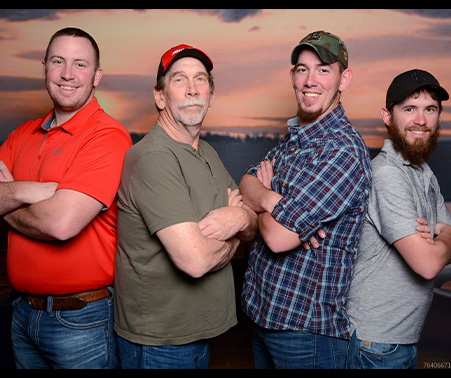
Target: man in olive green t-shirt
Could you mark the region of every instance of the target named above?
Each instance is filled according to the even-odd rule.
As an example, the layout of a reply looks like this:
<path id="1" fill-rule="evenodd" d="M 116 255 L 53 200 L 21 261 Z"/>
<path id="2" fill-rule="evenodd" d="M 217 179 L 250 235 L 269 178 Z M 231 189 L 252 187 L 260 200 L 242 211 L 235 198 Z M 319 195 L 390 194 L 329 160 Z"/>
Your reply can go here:
<path id="1" fill-rule="evenodd" d="M 219 335 L 237 323 L 233 276 L 230 262 L 241 240 L 250 241 L 255 237 L 257 228 L 257 215 L 242 203 L 237 186 L 210 145 L 199 138 L 202 122 L 214 99 L 214 87 L 211 72 L 213 64 L 206 54 L 192 46 L 180 45 L 167 51 L 161 59 L 154 95 L 159 114 L 157 123 L 142 140 L 130 149 L 126 155 L 118 198 L 119 217 L 118 222 L 118 244 L 116 256 L 115 299 L 115 327 L 118 337 L 122 368 L 207 368 L 209 357 L 208 339 Z"/>

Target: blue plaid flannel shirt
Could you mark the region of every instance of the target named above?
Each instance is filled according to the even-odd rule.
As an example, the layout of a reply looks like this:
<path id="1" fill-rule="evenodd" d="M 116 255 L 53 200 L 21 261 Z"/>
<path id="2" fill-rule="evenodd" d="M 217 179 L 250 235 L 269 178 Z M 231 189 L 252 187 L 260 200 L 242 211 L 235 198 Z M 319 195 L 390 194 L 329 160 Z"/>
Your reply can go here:
<path id="1" fill-rule="evenodd" d="M 320 248 L 306 250 L 301 246 L 289 252 L 276 254 L 267 247 L 259 234 L 251 250 L 241 298 L 243 310 L 255 323 L 264 328 L 278 330 L 300 330 L 340 338 L 349 338 L 349 320 L 344 307 L 347 297 L 358 247 L 359 238 L 366 211 L 371 184 L 371 168 L 368 150 L 361 136 L 352 126 L 346 116 L 341 104 L 318 121 L 301 128 L 297 116 L 288 121 L 289 132 L 281 142 L 266 155 L 265 159 L 275 159 L 274 176 L 271 188 L 283 196 L 272 212 L 272 216 L 282 225 L 299 234 L 301 241 L 306 241 L 322 227 L 326 233 L 326 239 L 320 240 Z M 258 164 L 249 168 L 247 173 L 256 176 Z"/>

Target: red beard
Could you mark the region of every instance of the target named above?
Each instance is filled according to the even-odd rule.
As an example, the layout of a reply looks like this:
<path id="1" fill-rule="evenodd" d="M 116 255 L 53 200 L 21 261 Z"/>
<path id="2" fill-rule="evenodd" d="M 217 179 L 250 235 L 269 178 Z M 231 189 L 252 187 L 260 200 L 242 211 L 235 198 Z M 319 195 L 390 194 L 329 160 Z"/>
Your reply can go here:
<path id="1" fill-rule="evenodd" d="M 400 133 L 396 125 L 391 125 L 388 128 L 388 134 L 393 143 L 395 150 L 400 153 L 404 159 L 415 165 L 420 165 L 428 161 L 430 156 L 435 149 L 436 148 L 440 129 L 440 124 L 437 124 L 436 130 L 426 141 L 422 140 L 417 140 L 412 144 L 408 143 L 405 135 Z"/>

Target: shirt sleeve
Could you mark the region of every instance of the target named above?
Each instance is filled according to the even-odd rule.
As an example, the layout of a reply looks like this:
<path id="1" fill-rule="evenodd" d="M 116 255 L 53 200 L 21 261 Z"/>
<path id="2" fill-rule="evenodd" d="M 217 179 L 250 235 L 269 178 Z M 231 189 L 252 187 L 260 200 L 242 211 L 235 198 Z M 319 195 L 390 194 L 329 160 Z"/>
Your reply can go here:
<path id="1" fill-rule="evenodd" d="M 0 150 L 0 160 L 3 161 L 13 175 L 14 176 L 13 168 L 14 154 L 17 148 L 21 143 L 21 139 L 24 133 L 26 133 L 29 128 L 30 122 L 20 125 L 18 128 L 11 132 L 5 142 L 1 145 Z"/>
<path id="2" fill-rule="evenodd" d="M 437 206 L 437 222 L 439 222 L 451 225 L 451 214 L 447 206 L 446 205 L 443 195 L 441 193 L 439 184 L 437 179 L 434 175 L 433 178 L 433 184 L 434 186 L 437 199 L 436 198 Z"/>
<path id="3" fill-rule="evenodd" d="M 152 234 L 162 229 L 178 223 L 187 222 L 198 222 L 186 184 L 178 162 L 174 156 L 167 152 L 157 152 L 153 151 L 143 155 L 137 162 L 130 182 L 129 193 L 131 201 L 143 218 L 148 228 Z"/>
<path id="4" fill-rule="evenodd" d="M 352 209 L 361 212 L 362 200 L 362 193 L 367 184 L 366 176 L 362 170 L 362 163 L 357 152 L 351 146 L 339 147 L 332 141 L 328 141 L 322 148 L 318 148 L 314 155 L 309 158 L 307 163 L 294 162 L 291 167 L 301 167 L 293 180 L 279 183 L 284 187 L 282 191 L 283 197 L 275 207 L 272 213 L 273 218 L 287 228 L 299 234 L 301 241 L 306 241 L 325 224 L 333 221 Z"/>
<path id="5" fill-rule="evenodd" d="M 417 232 L 416 227 L 418 224 L 416 220 L 419 214 L 412 192 L 412 184 L 403 172 L 395 167 L 391 166 L 384 166 L 373 171 L 373 182 L 367 215 L 367 220 L 374 225 L 381 236 L 390 244 Z"/>
<path id="6" fill-rule="evenodd" d="M 69 189 L 87 194 L 102 203 L 107 207 L 110 207 L 116 196 L 120 181 L 124 159 L 126 152 L 132 143 L 129 135 L 118 129 L 103 129 L 92 133 L 90 137 L 79 150 L 76 157 L 64 175 L 58 186 L 58 190 L 63 189 Z"/>

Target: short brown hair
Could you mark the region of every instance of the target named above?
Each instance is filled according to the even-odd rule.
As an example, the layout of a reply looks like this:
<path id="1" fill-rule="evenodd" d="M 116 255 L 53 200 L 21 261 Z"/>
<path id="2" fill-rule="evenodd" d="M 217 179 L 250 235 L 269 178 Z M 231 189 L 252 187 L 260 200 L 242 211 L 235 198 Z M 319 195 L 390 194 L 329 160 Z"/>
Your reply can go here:
<path id="1" fill-rule="evenodd" d="M 47 62 L 48 55 L 50 47 L 53 41 L 57 38 L 63 36 L 68 36 L 84 38 L 88 40 L 91 44 L 94 50 L 95 56 L 95 69 L 97 70 L 100 66 L 100 53 L 99 48 L 95 40 L 86 32 L 77 28 L 70 27 L 59 30 L 55 33 L 51 38 L 48 44 L 45 55 L 44 62 Z"/>

